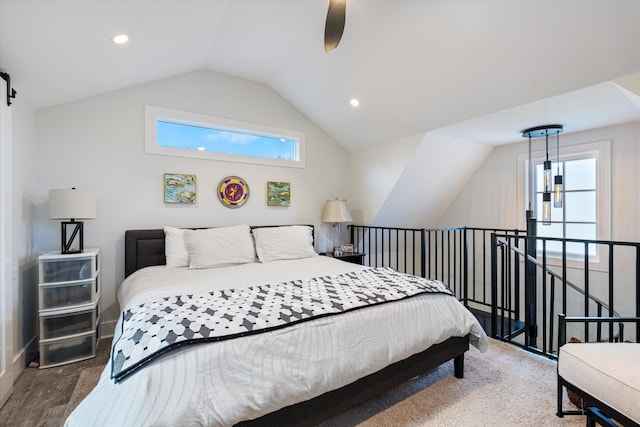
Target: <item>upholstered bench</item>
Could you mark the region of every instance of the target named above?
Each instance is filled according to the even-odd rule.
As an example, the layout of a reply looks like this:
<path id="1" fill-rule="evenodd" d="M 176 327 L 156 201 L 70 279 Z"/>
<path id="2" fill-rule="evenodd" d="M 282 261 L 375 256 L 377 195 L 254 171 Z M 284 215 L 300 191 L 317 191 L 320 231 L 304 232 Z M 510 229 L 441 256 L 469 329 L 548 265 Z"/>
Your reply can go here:
<path id="1" fill-rule="evenodd" d="M 559 343 L 558 368 L 558 416 L 577 413 L 574 411 L 563 411 L 562 406 L 563 386 L 571 390 L 584 399 L 589 406 L 593 406 L 598 409 L 591 412 L 589 419 L 592 426 L 594 422 L 609 426 L 607 418 L 612 418 L 626 426 L 640 426 L 640 343 L 610 342 L 582 343 Z M 565 337 L 566 321 L 583 322 L 593 322 L 598 320 L 605 323 L 640 322 L 639 318 L 560 318 L 560 335 L 563 342 Z"/>

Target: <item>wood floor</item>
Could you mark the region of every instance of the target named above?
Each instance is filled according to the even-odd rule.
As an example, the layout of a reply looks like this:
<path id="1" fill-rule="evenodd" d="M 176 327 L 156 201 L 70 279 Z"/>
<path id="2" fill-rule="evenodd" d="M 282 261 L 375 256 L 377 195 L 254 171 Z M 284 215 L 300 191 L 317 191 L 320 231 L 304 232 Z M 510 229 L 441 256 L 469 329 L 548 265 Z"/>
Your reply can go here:
<path id="1" fill-rule="evenodd" d="M 99 341 L 97 347 L 97 354 L 95 358 L 62 366 L 39 370 L 35 368 L 26 368 L 15 383 L 13 392 L 6 404 L 0 409 L 0 427 L 58 427 L 64 424 L 67 406 L 71 397 L 81 372 L 87 368 L 106 365 L 108 360 L 111 341 L 111 337 Z"/>

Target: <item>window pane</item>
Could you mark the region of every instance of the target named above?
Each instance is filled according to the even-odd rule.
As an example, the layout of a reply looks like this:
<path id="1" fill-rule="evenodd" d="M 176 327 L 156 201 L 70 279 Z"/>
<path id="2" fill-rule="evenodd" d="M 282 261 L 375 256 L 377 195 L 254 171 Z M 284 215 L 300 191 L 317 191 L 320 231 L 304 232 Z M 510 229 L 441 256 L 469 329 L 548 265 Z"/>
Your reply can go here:
<path id="1" fill-rule="evenodd" d="M 560 222 L 563 221 L 563 207 L 557 208 L 554 207 L 553 200 L 553 194 L 552 192 L 551 211 L 551 217 L 552 221 L 556 222 L 556 221 Z"/>
<path id="2" fill-rule="evenodd" d="M 544 187 L 543 189 L 544 184 L 543 183 L 544 175 L 543 170 L 544 172 L 544 167 L 543 163 L 538 163 L 540 164 L 536 164 L 535 170 L 536 184 L 535 190 L 538 191 L 543 191 Z"/>
<path id="3" fill-rule="evenodd" d="M 596 240 L 596 224 L 573 224 L 567 223 L 566 228 L 567 238 L 572 238 L 588 240 Z M 584 244 L 580 243 L 567 243 L 567 253 L 584 255 Z M 596 245 L 589 245 L 589 256 L 596 256 Z"/>
<path id="4" fill-rule="evenodd" d="M 562 238 L 563 230 L 562 224 L 558 223 L 553 223 L 550 225 L 543 225 L 538 219 L 537 230 L 538 236 L 543 237 L 553 237 Z M 546 241 L 546 252 L 561 252 L 562 248 L 561 242 L 555 241 Z M 542 241 L 538 241 L 538 246 L 537 244 L 538 251 L 542 251 L 543 246 Z"/>
<path id="5" fill-rule="evenodd" d="M 163 121 L 158 120 L 157 125 L 157 144 L 161 146 L 194 150 L 251 156 L 288 160 L 298 160 L 297 140 L 291 139 L 259 135 L 236 131 L 217 129 L 193 125 Z"/>
<path id="6" fill-rule="evenodd" d="M 585 189 L 592 190 L 596 189 L 596 158 L 590 158 L 586 159 L 565 161 L 566 176 L 564 178 L 565 190 L 581 190 Z"/>
<path id="7" fill-rule="evenodd" d="M 564 175 L 563 163 L 565 162 L 561 161 L 559 162 L 561 163 L 552 162 L 552 174 L 553 176 L 558 175 L 558 172 L 560 175 Z"/>
<path id="8" fill-rule="evenodd" d="M 596 195 L 595 191 L 589 191 L 587 192 L 565 192 L 566 221 L 579 222 L 596 222 Z"/>

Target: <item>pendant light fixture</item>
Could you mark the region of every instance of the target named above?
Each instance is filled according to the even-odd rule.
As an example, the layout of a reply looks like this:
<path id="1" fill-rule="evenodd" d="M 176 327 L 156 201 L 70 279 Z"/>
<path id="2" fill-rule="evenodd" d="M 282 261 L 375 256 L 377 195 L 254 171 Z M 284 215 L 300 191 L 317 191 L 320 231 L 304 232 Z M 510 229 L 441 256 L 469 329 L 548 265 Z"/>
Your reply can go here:
<path id="1" fill-rule="evenodd" d="M 551 193 L 549 192 L 543 192 L 542 213 L 542 224 L 545 225 L 551 225 Z"/>
<path id="2" fill-rule="evenodd" d="M 563 177 L 560 173 L 560 169 L 559 152 L 559 135 L 560 131 L 558 129 L 556 132 L 556 153 L 557 157 L 556 159 L 557 169 L 557 173 L 554 178 L 554 208 L 563 208 Z"/>
<path id="3" fill-rule="evenodd" d="M 548 133 L 549 132 L 545 131 L 545 136 L 546 140 L 545 147 L 546 155 L 546 159 L 543 164 L 543 176 L 544 192 L 549 194 L 552 190 L 551 178 L 552 174 L 551 167 L 551 161 L 549 160 L 548 137 Z"/>
<path id="4" fill-rule="evenodd" d="M 553 191 L 551 178 L 552 174 L 551 167 L 551 162 L 549 159 L 549 154 L 548 143 L 549 133 L 556 132 L 556 135 L 563 131 L 563 125 L 547 125 L 530 128 L 522 131 L 522 136 L 529 138 L 529 148 L 530 166 L 531 164 L 531 138 L 535 138 L 545 136 L 545 149 L 546 159 L 543 164 L 543 183 L 542 206 L 542 225 L 551 225 L 551 192 Z M 534 196 L 534 192 L 532 188 L 534 179 L 533 167 L 530 167 L 529 172 L 530 193 L 529 198 L 529 205 L 531 210 L 532 200 Z M 558 168 L 558 175 L 555 177 L 556 183 L 559 175 L 561 184 L 563 178 L 559 174 Z M 558 190 L 562 193 L 562 187 Z"/>

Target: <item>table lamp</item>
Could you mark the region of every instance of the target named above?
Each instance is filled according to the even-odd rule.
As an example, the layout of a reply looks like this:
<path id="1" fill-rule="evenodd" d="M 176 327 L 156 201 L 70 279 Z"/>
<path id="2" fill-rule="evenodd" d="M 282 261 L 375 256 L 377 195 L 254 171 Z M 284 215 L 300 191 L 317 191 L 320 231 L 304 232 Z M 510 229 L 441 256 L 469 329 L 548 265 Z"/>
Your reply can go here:
<path id="1" fill-rule="evenodd" d="M 336 199 L 332 200 L 327 200 L 322 217 L 322 222 L 333 223 L 334 231 L 332 238 L 334 253 L 337 248 L 338 254 L 342 253 L 341 246 L 342 235 L 341 228 L 341 223 L 353 221 L 347 205 L 346 200 Z M 337 238 L 334 236 L 337 232 Z"/>
<path id="2" fill-rule="evenodd" d="M 86 220 L 95 219 L 96 215 L 96 197 L 93 191 L 73 189 L 55 189 L 49 191 L 49 218 L 68 220 L 61 223 L 61 254 L 79 253 L 83 252 L 83 222 L 77 220 Z M 77 236 L 78 244 L 77 248 L 71 248 Z M 67 227 L 73 227 L 69 236 Z"/>

